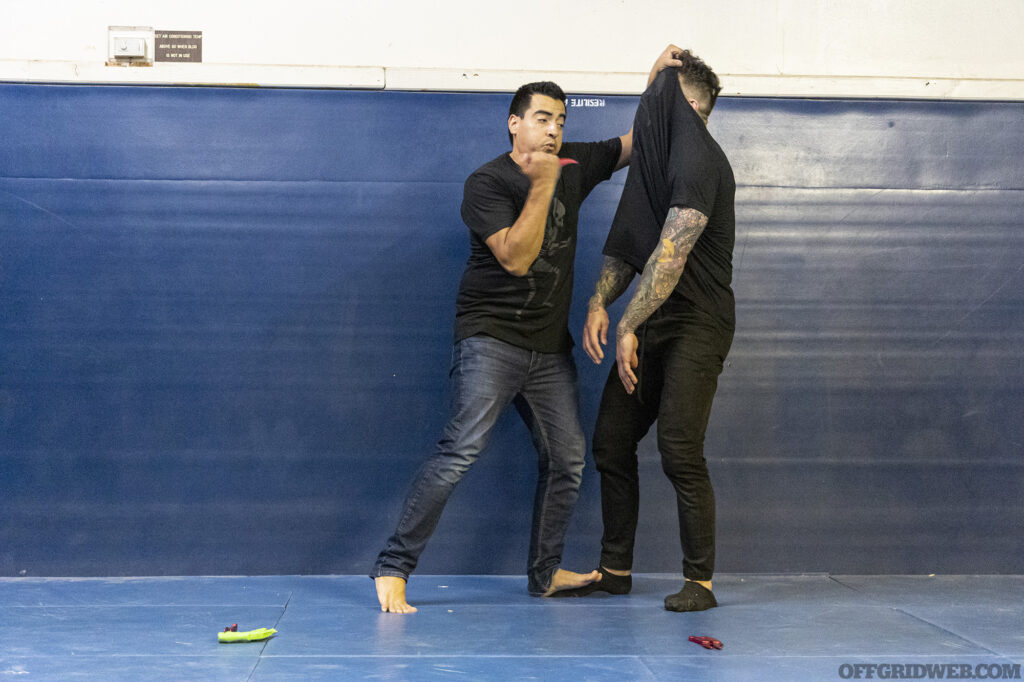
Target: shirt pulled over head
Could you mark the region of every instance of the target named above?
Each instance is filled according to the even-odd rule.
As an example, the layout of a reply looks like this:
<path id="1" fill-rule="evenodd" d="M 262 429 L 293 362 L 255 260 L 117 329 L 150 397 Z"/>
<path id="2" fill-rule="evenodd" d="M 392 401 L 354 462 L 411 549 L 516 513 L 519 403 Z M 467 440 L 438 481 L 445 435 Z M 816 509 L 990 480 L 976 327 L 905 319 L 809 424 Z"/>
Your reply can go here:
<path id="1" fill-rule="evenodd" d="M 669 209 L 674 207 L 694 209 L 708 217 L 708 223 L 687 259 L 683 273 L 673 293 L 695 308 L 712 316 L 729 329 L 735 326 L 734 299 L 732 289 L 732 255 L 735 239 L 735 180 L 727 157 L 711 135 L 702 119 L 685 98 L 675 69 L 664 69 L 642 95 L 634 121 L 632 151 L 629 170 L 623 191 L 604 249 L 604 254 L 622 260 L 641 273 L 658 243 Z"/>

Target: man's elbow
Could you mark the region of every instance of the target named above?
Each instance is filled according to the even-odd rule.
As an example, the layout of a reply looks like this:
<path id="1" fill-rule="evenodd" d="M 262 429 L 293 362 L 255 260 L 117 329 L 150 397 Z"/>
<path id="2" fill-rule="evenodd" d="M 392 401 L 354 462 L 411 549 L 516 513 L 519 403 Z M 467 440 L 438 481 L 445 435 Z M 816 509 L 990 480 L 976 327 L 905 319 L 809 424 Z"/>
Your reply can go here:
<path id="1" fill-rule="evenodd" d="M 510 228 L 506 228 L 491 236 L 486 242 L 498 264 L 511 275 L 519 277 L 525 276 L 539 254 L 535 252 L 531 255 L 519 242 L 514 239 Z"/>
<path id="2" fill-rule="evenodd" d="M 511 275 L 518 277 L 523 277 L 528 273 L 532 264 L 532 259 L 528 263 L 526 258 L 498 258 L 498 262 L 505 271 Z"/>
<path id="3" fill-rule="evenodd" d="M 502 263 L 502 267 L 510 274 L 516 277 L 523 277 L 527 275 L 530 269 L 530 264 L 508 264 Z"/>

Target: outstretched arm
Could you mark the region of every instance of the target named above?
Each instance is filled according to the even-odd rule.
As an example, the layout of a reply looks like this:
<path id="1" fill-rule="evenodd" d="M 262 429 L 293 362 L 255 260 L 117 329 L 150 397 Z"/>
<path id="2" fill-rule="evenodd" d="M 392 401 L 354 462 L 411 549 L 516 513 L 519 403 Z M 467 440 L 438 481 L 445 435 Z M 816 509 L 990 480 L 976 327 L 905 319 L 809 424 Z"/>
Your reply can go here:
<path id="1" fill-rule="evenodd" d="M 669 211 L 660 237 L 660 241 L 647 262 L 636 291 L 616 329 L 618 373 L 627 393 L 632 393 L 638 381 L 633 370 L 638 364 L 636 352 L 638 344 L 635 331 L 668 297 L 676 286 L 683 271 L 688 256 L 707 224 L 708 217 L 695 209 L 673 206 Z"/>
<path id="2" fill-rule="evenodd" d="M 583 332 L 583 345 L 585 352 L 598 365 L 604 357 L 602 346 L 607 344 L 607 332 L 609 325 L 609 318 L 605 308 L 616 300 L 628 287 L 634 276 L 633 268 L 620 259 L 605 255 L 604 263 L 588 307 L 588 313 Z"/>
<path id="3" fill-rule="evenodd" d="M 647 87 L 652 83 L 659 72 L 669 67 L 681 67 L 682 63 L 679 57 L 684 50 L 673 44 L 669 44 L 658 57 L 651 69 L 647 83 Z M 616 168 L 617 170 L 629 164 L 632 144 L 632 128 L 630 131 L 619 137 L 622 148 Z"/>

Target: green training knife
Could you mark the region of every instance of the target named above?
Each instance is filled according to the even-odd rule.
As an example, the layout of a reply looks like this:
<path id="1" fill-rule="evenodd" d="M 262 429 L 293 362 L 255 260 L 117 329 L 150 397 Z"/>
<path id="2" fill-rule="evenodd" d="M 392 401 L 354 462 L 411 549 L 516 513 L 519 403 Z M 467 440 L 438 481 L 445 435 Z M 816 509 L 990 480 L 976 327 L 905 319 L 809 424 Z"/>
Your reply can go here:
<path id="1" fill-rule="evenodd" d="M 276 629 L 261 628 L 249 631 L 245 631 L 241 632 L 237 631 L 237 624 L 233 624 L 231 627 L 227 627 L 224 631 L 218 633 L 218 643 L 229 643 L 248 642 L 265 640 L 277 633 Z"/>

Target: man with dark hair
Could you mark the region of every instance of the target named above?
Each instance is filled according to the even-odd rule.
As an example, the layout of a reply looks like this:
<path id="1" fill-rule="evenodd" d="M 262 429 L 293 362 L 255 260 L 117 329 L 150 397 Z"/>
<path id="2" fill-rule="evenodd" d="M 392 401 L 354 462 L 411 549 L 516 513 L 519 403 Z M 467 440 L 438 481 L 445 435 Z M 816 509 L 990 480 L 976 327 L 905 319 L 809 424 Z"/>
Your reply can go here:
<path id="1" fill-rule="evenodd" d="M 457 295 L 450 417 L 433 454 L 421 468 L 406 499 L 397 527 L 372 569 L 381 610 L 407 614 L 417 610 L 406 601 L 405 584 L 437 524 L 452 490 L 483 450 L 500 414 L 512 403 L 528 427 L 538 454 L 538 473 L 527 569 L 529 594 L 547 597 L 561 590 L 578 588 L 600 578 L 597 571 L 582 575 L 560 568 L 564 536 L 576 501 L 584 464 L 585 440 L 578 419 L 578 391 L 568 321 L 580 204 L 595 186 L 629 162 L 633 132 L 598 143 L 561 143 L 566 111 L 564 92 L 551 81 L 523 85 L 513 98 L 507 122 L 512 149 L 480 167 L 466 180 L 461 215 L 470 232 L 470 254 Z M 651 78 L 664 67 L 682 65 L 666 49 L 653 67 Z"/>
<path id="2" fill-rule="evenodd" d="M 665 598 L 666 610 L 695 611 L 718 606 L 711 589 L 715 554 L 715 498 L 702 450 L 713 398 L 735 328 L 731 264 L 735 230 L 735 180 L 728 160 L 705 126 L 720 90 L 718 78 L 704 62 L 687 51 L 674 49 L 683 66 L 663 71 L 643 94 L 634 123 L 634 141 L 629 173 L 604 250 L 605 257 L 583 331 L 583 348 L 595 363 L 601 363 L 609 322 L 606 308 L 624 292 L 637 272 L 642 277 L 616 329 L 616 360 L 604 388 L 593 441 L 594 458 L 601 477 L 603 527 L 600 580 L 562 595 L 581 596 L 599 591 L 625 595 L 630 589 L 639 495 L 637 445 L 655 421 L 663 469 L 676 491 L 685 582 L 681 591 Z"/>
<path id="3" fill-rule="evenodd" d="M 525 117 L 527 111 L 530 107 L 533 95 L 542 95 L 562 102 L 564 108 L 566 97 L 560 86 L 550 81 L 542 81 L 523 85 L 515 93 L 509 107 L 509 117 L 514 115 L 521 119 Z M 514 144 L 513 134 L 510 130 L 508 134 L 510 144 Z"/>

